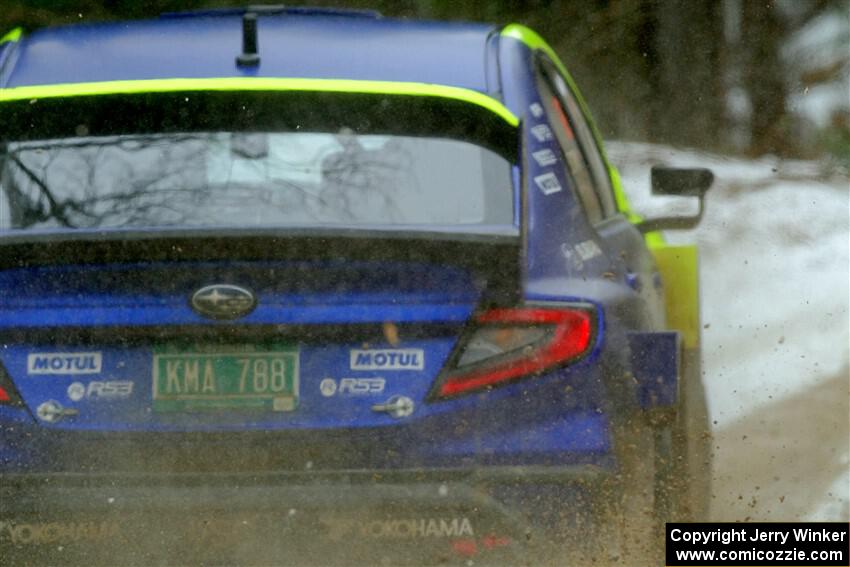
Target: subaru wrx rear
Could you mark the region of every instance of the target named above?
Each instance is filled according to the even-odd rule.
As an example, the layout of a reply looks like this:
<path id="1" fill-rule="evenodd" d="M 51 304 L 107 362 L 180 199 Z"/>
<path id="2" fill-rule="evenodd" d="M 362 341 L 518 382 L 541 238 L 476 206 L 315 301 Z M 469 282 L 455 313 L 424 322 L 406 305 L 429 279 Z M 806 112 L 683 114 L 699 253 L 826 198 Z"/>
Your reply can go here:
<path id="1" fill-rule="evenodd" d="M 693 248 L 670 248 L 654 230 L 673 226 L 668 218 L 643 221 L 632 212 L 572 80 L 546 43 L 526 27 L 396 21 L 370 13 L 267 7 L 166 15 L 160 20 L 62 27 L 8 34 L 0 44 L 0 390 L 0 551 L 24 562 L 401 564 L 526 561 L 530 550 L 555 550 L 550 559 L 601 557 L 601 544 L 635 565 L 656 521 L 691 497 L 687 485 L 669 500 L 655 496 L 682 470 L 703 470 L 701 449 L 687 432 L 703 419 L 696 288 L 666 294 L 663 280 L 692 281 L 696 264 Z M 658 172 L 658 191 L 703 197 L 710 172 Z M 637 518 L 654 511 L 637 530 L 617 528 L 616 518 Z"/>

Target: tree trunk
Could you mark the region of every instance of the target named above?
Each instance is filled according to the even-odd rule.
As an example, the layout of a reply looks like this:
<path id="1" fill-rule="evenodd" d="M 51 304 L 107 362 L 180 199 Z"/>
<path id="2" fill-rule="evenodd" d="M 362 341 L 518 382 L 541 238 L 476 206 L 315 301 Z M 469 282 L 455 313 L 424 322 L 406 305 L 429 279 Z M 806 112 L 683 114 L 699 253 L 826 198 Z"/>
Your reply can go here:
<path id="1" fill-rule="evenodd" d="M 742 1 L 741 44 L 743 67 L 743 82 L 752 106 L 750 152 L 754 155 L 771 153 L 784 156 L 793 152 L 787 134 L 789 125 L 786 107 L 787 87 L 783 65 L 780 56 L 781 42 L 785 32 L 781 15 L 772 2 L 760 2 Z"/>
<path id="2" fill-rule="evenodd" d="M 653 37 L 645 40 L 651 50 L 649 80 L 653 87 L 651 139 L 664 142 L 691 146 L 718 147 L 721 143 L 720 137 L 725 130 L 723 104 L 724 98 L 722 63 L 723 30 L 722 5 L 717 2 L 694 2 L 678 0 L 654 0 L 653 5 L 654 22 Z"/>

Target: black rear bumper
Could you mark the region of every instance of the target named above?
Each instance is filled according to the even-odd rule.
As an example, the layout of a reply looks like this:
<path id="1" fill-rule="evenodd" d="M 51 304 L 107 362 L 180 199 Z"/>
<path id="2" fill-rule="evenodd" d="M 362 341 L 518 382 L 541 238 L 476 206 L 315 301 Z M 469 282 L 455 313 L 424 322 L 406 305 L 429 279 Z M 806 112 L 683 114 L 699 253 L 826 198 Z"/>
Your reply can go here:
<path id="1" fill-rule="evenodd" d="M 573 512 L 589 506 L 591 490 L 604 478 L 602 471 L 584 466 L 573 469 L 511 467 L 475 470 L 365 472 L 361 471 L 240 474 L 98 474 L 17 474 L 0 477 L 0 556 L 30 564 L 173 564 L 398 565 L 461 564 L 473 558 L 477 563 L 518 563 L 547 538 L 544 533 L 569 501 Z"/>

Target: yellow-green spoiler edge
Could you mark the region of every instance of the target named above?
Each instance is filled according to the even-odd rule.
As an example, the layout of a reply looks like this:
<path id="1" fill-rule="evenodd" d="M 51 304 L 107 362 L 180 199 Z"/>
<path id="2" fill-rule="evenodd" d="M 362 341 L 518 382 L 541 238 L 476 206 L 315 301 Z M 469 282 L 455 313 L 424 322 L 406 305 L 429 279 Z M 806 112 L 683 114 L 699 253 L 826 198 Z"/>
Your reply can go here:
<path id="1" fill-rule="evenodd" d="M 518 118 L 498 100 L 479 92 L 464 88 L 413 82 L 370 81 L 331 79 L 296 78 L 227 77 L 223 78 L 180 78 L 114 81 L 23 86 L 0 90 L 0 103 L 13 101 L 68 97 L 125 94 L 203 91 L 300 91 L 399 95 L 439 97 L 467 102 L 486 109 L 497 115 L 510 125 L 516 127 L 519 123 Z"/>
<path id="2" fill-rule="evenodd" d="M 665 303 L 668 327 L 680 331 L 685 348 L 695 348 L 699 346 L 701 333 L 700 321 L 698 265 L 698 251 L 695 245 L 674 246 L 667 243 L 660 232 L 653 232 L 645 235 L 645 241 L 654 254 L 657 267 L 665 284 Z M 531 29 L 521 24 L 511 24 L 503 28 L 501 35 L 522 42 L 530 49 L 543 51 L 556 66 L 569 85 L 590 125 L 594 137 L 608 169 L 618 208 L 631 223 L 639 223 L 643 218 L 633 211 L 623 188 L 621 178 L 617 170 L 608 159 L 602 138 L 592 118 L 585 101 L 571 76 L 557 55 L 541 36 Z"/>
<path id="3" fill-rule="evenodd" d="M 23 34 L 23 29 L 20 27 L 18 27 L 13 29 L 1 37 L 0 38 L 0 45 L 11 42 L 17 42 Z"/>

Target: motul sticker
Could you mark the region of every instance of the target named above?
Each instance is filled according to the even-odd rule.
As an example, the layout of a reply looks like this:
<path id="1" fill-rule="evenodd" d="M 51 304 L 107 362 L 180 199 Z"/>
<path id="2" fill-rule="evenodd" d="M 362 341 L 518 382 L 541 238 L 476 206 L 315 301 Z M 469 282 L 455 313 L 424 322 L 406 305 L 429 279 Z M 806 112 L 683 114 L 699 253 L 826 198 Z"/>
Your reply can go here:
<path id="1" fill-rule="evenodd" d="M 424 370 L 424 351 L 420 349 L 378 349 L 372 350 L 352 349 L 350 353 L 350 369 L 355 370 Z"/>
<path id="2" fill-rule="evenodd" d="M 102 354 L 98 352 L 75 352 L 73 353 L 29 353 L 27 360 L 27 373 L 37 375 L 61 375 L 94 374 L 100 373 L 102 368 Z"/>

